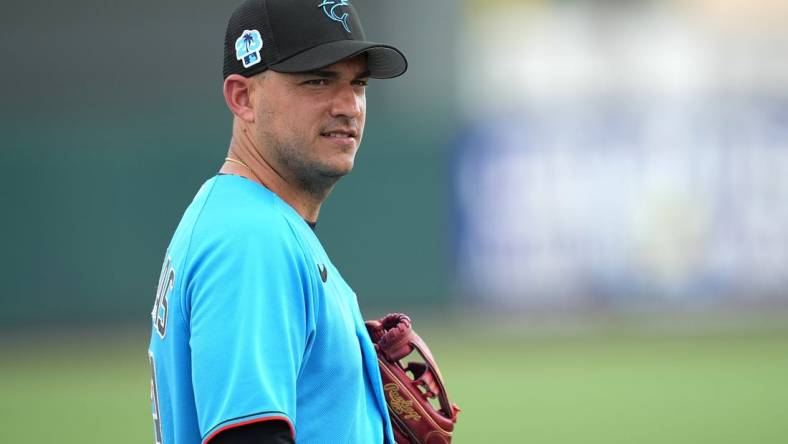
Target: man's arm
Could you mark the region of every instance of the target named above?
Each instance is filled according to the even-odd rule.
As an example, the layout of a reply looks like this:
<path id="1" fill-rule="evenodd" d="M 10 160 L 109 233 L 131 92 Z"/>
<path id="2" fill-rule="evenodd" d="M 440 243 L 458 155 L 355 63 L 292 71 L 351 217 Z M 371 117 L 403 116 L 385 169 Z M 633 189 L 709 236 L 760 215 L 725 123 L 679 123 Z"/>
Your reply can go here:
<path id="1" fill-rule="evenodd" d="M 205 225 L 203 235 L 209 238 L 200 244 L 191 246 L 190 259 L 192 264 L 188 289 L 190 298 L 185 305 L 185 315 L 189 320 L 193 393 L 201 435 L 211 442 L 227 430 L 276 419 L 291 423 L 296 410 L 296 390 L 298 376 L 311 335 L 315 328 L 312 294 L 317 271 L 313 261 L 307 263 L 303 252 L 282 215 L 263 212 L 257 217 L 230 214 L 232 230 L 216 229 L 220 222 Z"/>

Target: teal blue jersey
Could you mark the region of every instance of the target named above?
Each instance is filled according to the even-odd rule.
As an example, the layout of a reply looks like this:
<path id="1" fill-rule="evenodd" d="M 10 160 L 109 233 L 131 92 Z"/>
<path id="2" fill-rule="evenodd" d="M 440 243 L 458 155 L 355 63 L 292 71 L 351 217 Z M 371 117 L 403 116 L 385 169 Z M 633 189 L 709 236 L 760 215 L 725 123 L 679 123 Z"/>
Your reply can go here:
<path id="1" fill-rule="evenodd" d="M 356 296 L 330 261 L 315 234 L 295 210 L 266 188 L 240 176 L 220 175 L 206 181 L 186 211 L 168 247 L 152 314 L 153 321 L 149 355 L 152 372 L 151 394 L 156 442 L 167 444 L 207 443 L 223 430 L 259 421 L 278 419 L 289 422 L 297 443 L 394 443 L 380 378 L 376 355 L 359 310 Z"/>

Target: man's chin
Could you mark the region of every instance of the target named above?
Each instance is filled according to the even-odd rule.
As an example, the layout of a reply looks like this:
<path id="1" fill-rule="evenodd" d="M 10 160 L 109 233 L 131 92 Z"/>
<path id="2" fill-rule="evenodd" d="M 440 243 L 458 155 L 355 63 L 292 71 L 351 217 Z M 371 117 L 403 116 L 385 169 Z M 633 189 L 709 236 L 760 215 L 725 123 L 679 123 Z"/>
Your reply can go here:
<path id="1" fill-rule="evenodd" d="M 339 180 L 351 172 L 352 168 L 348 170 L 339 171 L 335 170 L 322 172 L 321 175 L 326 181 L 330 180 L 337 181 Z"/>
<path id="2" fill-rule="evenodd" d="M 332 177 L 338 179 L 350 173 L 354 166 L 354 162 L 352 159 L 336 165 L 327 166 L 320 172 L 326 177 Z"/>

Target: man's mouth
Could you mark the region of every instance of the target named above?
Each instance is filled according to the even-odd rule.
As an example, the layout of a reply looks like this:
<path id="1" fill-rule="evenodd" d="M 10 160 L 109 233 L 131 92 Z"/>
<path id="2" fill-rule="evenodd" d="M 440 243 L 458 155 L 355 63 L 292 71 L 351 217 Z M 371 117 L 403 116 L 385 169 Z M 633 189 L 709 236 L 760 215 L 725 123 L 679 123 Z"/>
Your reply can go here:
<path id="1" fill-rule="evenodd" d="M 357 131 L 350 129 L 332 129 L 332 130 L 321 132 L 321 136 L 325 137 L 336 138 L 351 138 L 355 139 L 357 136 Z"/>
<path id="2" fill-rule="evenodd" d="M 320 133 L 321 137 L 328 142 L 344 148 L 357 147 L 358 143 L 358 132 L 352 128 L 332 128 Z"/>

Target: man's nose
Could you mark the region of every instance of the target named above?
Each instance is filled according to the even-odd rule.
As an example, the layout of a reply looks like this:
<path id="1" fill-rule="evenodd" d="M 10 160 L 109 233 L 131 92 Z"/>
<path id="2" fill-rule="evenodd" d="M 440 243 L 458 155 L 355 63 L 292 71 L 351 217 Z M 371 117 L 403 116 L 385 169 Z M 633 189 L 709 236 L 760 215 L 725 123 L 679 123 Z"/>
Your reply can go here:
<path id="1" fill-rule="evenodd" d="M 332 104 L 331 115 L 334 117 L 346 117 L 355 118 L 360 116 L 363 111 L 365 99 L 363 89 L 359 92 L 358 88 L 351 85 L 338 86 Z"/>

